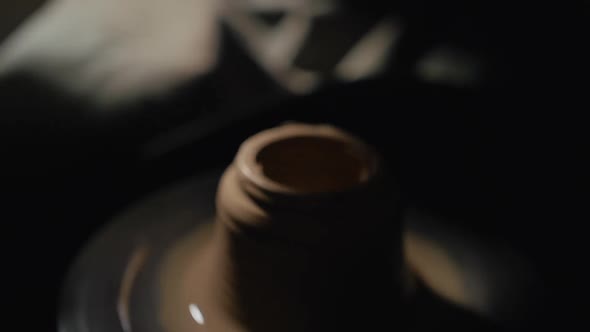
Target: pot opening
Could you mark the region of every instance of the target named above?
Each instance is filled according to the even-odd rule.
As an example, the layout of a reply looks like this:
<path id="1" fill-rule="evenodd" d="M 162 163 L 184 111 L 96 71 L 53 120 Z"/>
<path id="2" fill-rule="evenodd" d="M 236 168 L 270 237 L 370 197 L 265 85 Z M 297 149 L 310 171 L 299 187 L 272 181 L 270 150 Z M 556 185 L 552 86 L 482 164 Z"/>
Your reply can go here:
<path id="1" fill-rule="evenodd" d="M 372 171 L 372 164 L 369 158 L 369 154 L 358 145 L 332 137 L 300 136 L 282 139 L 271 143 L 261 149 L 256 156 L 256 162 L 263 176 L 269 180 L 296 192 L 307 193 L 335 192 L 349 189 L 366 182 Z"/>

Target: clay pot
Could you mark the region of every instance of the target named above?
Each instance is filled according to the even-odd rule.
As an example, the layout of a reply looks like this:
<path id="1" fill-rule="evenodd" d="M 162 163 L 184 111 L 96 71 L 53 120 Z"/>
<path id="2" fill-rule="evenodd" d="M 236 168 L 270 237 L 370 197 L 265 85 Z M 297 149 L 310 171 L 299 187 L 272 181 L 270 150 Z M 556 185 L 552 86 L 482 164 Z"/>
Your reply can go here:
<path id="1" fill-rule="evenodd" d="M 396 188 L 385 174 L 382 162 L 375 151 L 352 135 L 330 126 L 289 124 L 259 133 L 243 143 L 234 161 L 224 173 L 218 187 L 216 220 L 210 232 L 202 230 L 180 242 L 171 252 L 162 268 L 162 287 L 160 321 L 167 332 L 201 331 L 216 332 L 247 331 L 263 332 L 352 330 L 357 331 L 382 330 L 399 326 L 403 315 L 400 310 L 400 300 L 401 250 L 401 230 Z"/>

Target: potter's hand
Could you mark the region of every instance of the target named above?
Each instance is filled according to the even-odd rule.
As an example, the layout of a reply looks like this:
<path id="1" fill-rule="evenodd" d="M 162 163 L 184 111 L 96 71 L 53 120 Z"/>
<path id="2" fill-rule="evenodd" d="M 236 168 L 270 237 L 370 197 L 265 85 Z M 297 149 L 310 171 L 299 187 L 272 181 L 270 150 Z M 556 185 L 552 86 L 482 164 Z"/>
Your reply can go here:
<path id="1" fill-rule="evenodd" d="M 99 1 L 81 0 L 53 0 L 48 2 L 0 44 L 0 78 L 15 72 L 26 72 L 50 81 L 70 93 L 90 99 L 94 103 L 109 106 L 118 105 L 146 96 L 161 94 L 186 81 L 211 70 L 215 63 L 218 39 L 217 12 L 218 0 L 103 0 Z"/>

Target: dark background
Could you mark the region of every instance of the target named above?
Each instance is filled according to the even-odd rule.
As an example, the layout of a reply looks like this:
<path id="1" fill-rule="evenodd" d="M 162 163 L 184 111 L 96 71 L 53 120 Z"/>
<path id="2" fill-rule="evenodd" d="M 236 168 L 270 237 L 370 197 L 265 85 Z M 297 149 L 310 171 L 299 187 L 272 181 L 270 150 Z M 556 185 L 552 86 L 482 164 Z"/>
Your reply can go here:
<path id="1" fill-rule="evenodd" d="M 524 5 L 496 2 L 428 1 L 424 0 L 384 6 L 376 2 L 350 2 L 351 8 L 360 14 L 386 10 L 397 12 L 409 24 L 388 71 L 376 79 L 344 85 L 332 85 L 313 95 L 295 99 L 279 88 L 253 63 L 226 30 L 220 67 L 206 77 L 187 84 L 166 99 L 146 100 L 118 112 L 95 113 L 90 105 L 60 93 L 56 88 L 23 74 L 0 80 L 0 123 L 3 202 L 1 206 L 3 294 L 8 311 L 3 315 L 18 325 L 18 330 L 54 330 L 60 282 L 77 251 L 104 222 L 129 204 L 177 179 L 228 164 L 242 139 L 259 130 L 289 120 L 333 123 L 352 131 L 379 148 L 398 176 L 405 201 L 492 241 L 504 241 L 528 257 L 538 272 L 534 297 L 523 310 L 521 329 L 551 328 L 567 331 L 581 312 L 582 286 L 586 264 L 583 225 L 588 219 L 583 210 L 587 201 L 581 193 L 585 177 L 582 157 L 587 151 L 588 72 L 588 6 L 586 2 Z M 423 82 L 408 70 L 432 45 L 442 42 L 472 51 L 485 63 L 483 79 L 477 86 L 456 87 Z"/>

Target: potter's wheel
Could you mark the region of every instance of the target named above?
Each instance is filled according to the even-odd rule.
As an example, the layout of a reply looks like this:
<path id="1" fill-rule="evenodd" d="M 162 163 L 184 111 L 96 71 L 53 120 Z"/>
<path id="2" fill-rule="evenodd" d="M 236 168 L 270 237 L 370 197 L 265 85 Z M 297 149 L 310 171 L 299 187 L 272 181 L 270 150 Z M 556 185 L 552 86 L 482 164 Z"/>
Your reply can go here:
<path id="1" fill-rule="evenodd" d="M 162 190 L 133 205 L 113 219 L 93 238 L 74 263 L 64 285 L 59 321 L 59 327 L 61 332 L 161 332 L 157 304 L 160 300 L 158 290 L 159 281 L 157 272 L 168 249 L 183 237 L 199 228 L 205 228 L 213 221 L 215 192 L 222 169 L 189 178 Z M 505 293 L 517 299 L 521 283 L 526 282 L 527 268 L 519 258 L 500 248 L 479 243 L 465 234 L 444 229 L 439 222 L 410 210 L 405 216 L 406 230 L 405 241 L 406 257 L 415 272 L 426 285 L 442 298 L 476 313 L 486 319 L 501 322 L 513 314 L 511 308 L 497 298 Z M 190 315 L 196 320 L 202 319 L 194 308 L 186 308 L 186 315 Z M 515 280 L 514 276 L 520 276 L 522 280 Z"/>

